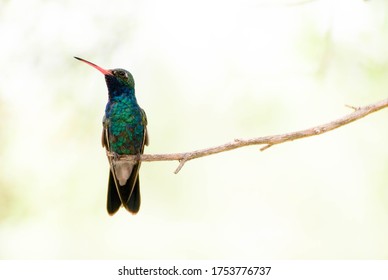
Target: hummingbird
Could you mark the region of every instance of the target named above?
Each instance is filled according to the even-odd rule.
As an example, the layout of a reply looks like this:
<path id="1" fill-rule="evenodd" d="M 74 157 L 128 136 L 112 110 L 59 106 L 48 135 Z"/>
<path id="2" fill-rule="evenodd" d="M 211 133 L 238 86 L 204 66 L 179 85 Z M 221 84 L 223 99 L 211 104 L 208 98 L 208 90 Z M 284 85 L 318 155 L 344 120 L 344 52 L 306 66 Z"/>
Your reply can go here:
<path id="1" fill-rule="evenodd" d="M 103 127 L 102 134 L 102 145 L 106 149 L 108 160 L 110 165 L 108 185 L 107 204 L 107 210 L 110 216 L 115 214 L 119 209 L 122 206 L 132 214 L 136 214 L 139 210 L 141 201 L 140 192 L 139 177 L 140 161 L 131 162 L 127 160 L 120 159 L 120 155 L 138 155 L 143 154 L 144 145 L 148 145 L 147 118 L 144 110 L 138 105 L 135 94 L 135 83 L 132 74 L 128 71 L 120 68 L 112 69 L 105 69 L 84 59 L 77 57 L 73 57 L 99 70 L 104 75 L 108 91 L 108 101 L 105 108 L 105 113 L 102 123 Z"/>

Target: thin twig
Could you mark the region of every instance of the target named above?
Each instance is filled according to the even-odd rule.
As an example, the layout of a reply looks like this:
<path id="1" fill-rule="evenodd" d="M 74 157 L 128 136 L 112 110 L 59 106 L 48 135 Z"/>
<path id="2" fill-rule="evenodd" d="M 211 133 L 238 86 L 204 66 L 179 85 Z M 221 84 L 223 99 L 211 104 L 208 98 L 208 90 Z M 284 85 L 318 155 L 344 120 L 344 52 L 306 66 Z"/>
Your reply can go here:
<path id="1" fill-rule="evenodd" d="M 372 113 L 382 109 L 388 107 L 388 98 L 386 99 L 366 106 L 360 107 L 346 105 L 354 110 L 353 112 L 328 123 L 316 126 L 303 130 L 282 134 L 246 139 L 236 139 L 228 143 L 214 147 L 197 150 L 190 152 L 167 154 L 145 154 L 140 156 L 140 161 L 179 161 L 179 165 L 174 173 L 176 174 L 180 171 L 184 164 L 190 160 L 236 149 L 247 146 L 256 145 L 266 145 L 259 150 L 263 151 L 275 145 L 299 139 L 313 136 L 325 133 L 360 119 Z M 120 156 L 121 161 L 122 160 L 138 161 L 139 157 L 130 155 Z"/>

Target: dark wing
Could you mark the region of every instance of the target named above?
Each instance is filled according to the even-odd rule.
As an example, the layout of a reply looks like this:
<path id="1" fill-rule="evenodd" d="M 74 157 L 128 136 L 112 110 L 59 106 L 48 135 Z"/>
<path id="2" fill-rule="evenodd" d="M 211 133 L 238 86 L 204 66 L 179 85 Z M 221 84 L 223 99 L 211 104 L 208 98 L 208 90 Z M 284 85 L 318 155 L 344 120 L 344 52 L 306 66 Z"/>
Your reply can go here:
<path id="1" fill-rule="evenodd" d="M 110 215 L 112 215 L 116 213 L 122 204 L 122 200 L 120 197 L 117 187 L 116 179 L 112 171 L 112 159 L 109 155 L 108 158 L 110 166 L 109 175 L 108 187 L 107 202 L 107 210 Z M 102 139 L 102 146 L 105 147 L 106 151 L 110 153 L 110 150 L 108 138 L 109 137 L 108 132 L 108 124 L 106 119 L 104 115 L 103 122 Z"/>
<path id="2" fill-rule="evenodd" d="M 141 108 L 142 119 L 144 127 L 144 133 L 143 148 L 141 152 L 142 153 L 143 153 L 144 147 L 144 145 L 148 146 L 149 144 L 149 137 L 147 128 L 148 122 L 146 114 L 144 110 L 142 109 Z"/>

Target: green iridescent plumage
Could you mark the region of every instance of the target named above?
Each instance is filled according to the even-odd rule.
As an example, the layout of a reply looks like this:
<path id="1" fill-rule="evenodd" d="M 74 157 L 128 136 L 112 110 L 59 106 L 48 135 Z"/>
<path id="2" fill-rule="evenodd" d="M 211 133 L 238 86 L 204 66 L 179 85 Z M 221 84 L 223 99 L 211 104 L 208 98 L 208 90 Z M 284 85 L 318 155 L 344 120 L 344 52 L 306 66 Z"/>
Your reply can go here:
<path id="1" fill-rule="evenodd" d="M 134 214 L 138 212 L 140 205 L 139 173 L 140 163 L 132 163 L 119 158 L 120 155 L 135 155 L 142 154 L 144 149 L 144 145 L 148 145 L 147 120 L 144 110 L 140 108 L 135 97 L 134 80 L 132 76 L 128 71 L 121 69 L 106 70 L 90 62 L 76 57 L 78 59 L 94 67 L 104 74 L 108 90 L 109 99 L 105 109 L 105 115 L 103 119 L 103 125 L 102 144 L 112 156 L 108 156 L 110 167 L 107 208 L 109 214 L 113 215 L 122 205 L 130 212 Z"/>
<path id="2" fill-rule="evenodd" d="M 127 154 L 139 154 L 143 146 L 143 142 L 144 130 L 147 123 L 146 117 L 144 112 L 137 104 L 132 106 L 133 102 L 126 96 L 120 96 L 108 102 L 106 109 L 106 114 L 103 123 L 104 127 L 109 129 L 110 138 L 109 141 L 111 151 L 112 151 L 120 155 Z"/>

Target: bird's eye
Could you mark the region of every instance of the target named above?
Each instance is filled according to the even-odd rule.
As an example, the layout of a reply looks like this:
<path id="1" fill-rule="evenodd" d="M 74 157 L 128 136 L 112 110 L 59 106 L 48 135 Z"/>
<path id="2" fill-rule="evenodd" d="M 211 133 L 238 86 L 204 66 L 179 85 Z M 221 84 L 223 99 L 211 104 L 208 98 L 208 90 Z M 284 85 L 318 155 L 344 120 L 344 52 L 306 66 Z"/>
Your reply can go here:
<path id="1" fill-rule="evenodd" d="M 116 71 L 117 75 L 123 78 L 128 78 L 128 76 L 126 72 L 124 71 L 117 71 L 117 73 Z"/>

